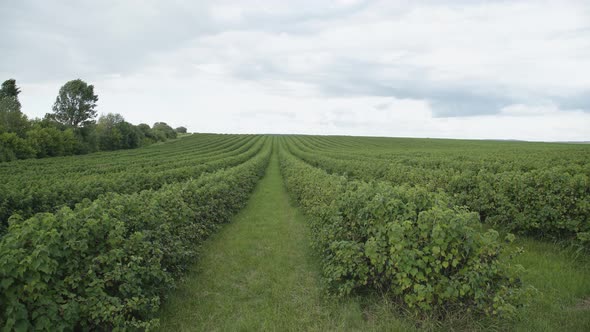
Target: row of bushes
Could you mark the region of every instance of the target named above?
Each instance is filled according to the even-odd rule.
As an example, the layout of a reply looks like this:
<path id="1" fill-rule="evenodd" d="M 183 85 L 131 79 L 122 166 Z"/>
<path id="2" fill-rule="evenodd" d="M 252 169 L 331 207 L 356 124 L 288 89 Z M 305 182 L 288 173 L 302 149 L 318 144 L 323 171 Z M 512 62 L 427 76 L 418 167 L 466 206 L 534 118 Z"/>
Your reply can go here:
<path id="1" fill-rule="evenodd" d="M 232 150 L 224 153 L 219 153 L 201 158 L 197 155 L 186 161 L 176 160 L 171 160 L 162 167 L 146 167 L 140 164 L 127 166 L 124 171 L 116 172 L 91 174 L 83 173 L 79 174 L 71 173 L 65 179 L 62 174 L 48 175 L 41 180 L 37 179 L 33 182 L 29 182 L 26 174 L 4 184 L 0 184 L 0 234 L 7 220 L 12 214 L 17 213 L 26 218 L 38 212 L 51 212 L 63 205 L 72 207 L 84 198 L 95 199 L 100 195 L 110 192 L 131 193 L 146 189 L 156 189 L 167 183 L 182 181 L 205 172 L 211 172 L 224 167 L 232 167 L 240 164 L 251 158 L 261 150 L 264 144 L 263 139 L 237 141 Z M 160 158 L 154 157 L 154 162 L 158 162 Z"/>
<path id="2" fill-rule="evenodd" d="M 370 142 L 375 138 L 359 137 L 339 137 L 333 142 L 328 141 L 334 137 L 326 136 L 296 136 L 292 139 L 304 150 L 318 152 L 325 156 L 337 158 L 348 152 L 348 159 L 375 162 L 380 164 L 387 162 L 397 168 L 403 166 L 410 168 L 437 170 L 473 171 L 485 170 L 487 172 L 497 173 L 509 171 L 519 171 L 526 172 L 537 169 L 545 169 L 557 166 L 580 166 L 588 164 L 588 148 L 582 144 L 568 144 L 560 143 L 520 142 L 473 140 L 398 138 L 379 138 L 382 142 Z M 356 144 L 343 148 L 342 144 Z"/>
<path id="3" fill-rule="evenodd" d="M 463 209 L 452 208 L 444 195 L 434 193 L 420 187 L 396 186 L 383 182 L 349 181 L 343 177 L 329 174 L 298 159 L 283 148 L 280 156 L 282 174 L 288 190 L 310 218 L 314 243 L 322 258 L 323 274 L 328 283 L 336 293 L 343 294 L 365 290 L 376 290 L 388 292 L 412 310 L 425 311 L 448 309 L 453 307 L 493 315 L 511 315 L 522 302 L 526 292 L 521 288 L 518 273 L 521 267 L 512 265 L 501 258 L 504 249 L 497 231 L 483 230 L 477 214 Z"/>
<path id="4" fill-rule="evenodd" d="M 15 133 L 0 133 L 0 161 L 9 161 L 19 159 L 40 158 L 54 156 L 73 155 L 79 148 L 79 142 L 71 129 L 61 131 L 55 128 L 36 128 L 26 132 L 25 138 L 21 138 Z"/>
<path id="5" fill-rule="evenodd" d="M 511 231 L 536 237 L 553 239 L 578 244 L 590 250 L 590 176 L 580 173 L 570 173 L 563 167 L 559 166 L 548 169 L 533 170 L 529 172 L 506 172 L 494 174 L 486 172 L 466 173 L 449 179 L 446 191 L 453 195 L 453 200 L 455 204 L 467 206 L 472 210 L 478 212 L 483 220 L 487 223 L 501 226 Z"/>
<path id="6" fill-rule="evenodd" d="M 14 132 L 0 132 L 0 162 L 20 159 L 39 158 L 82 154 L 99 151 L 106 151 L 122 149 L 131 149 L 176 137 L 175 130 L 163 123 L 156 123 L 153 128 L 146 124 L 134 125 L 123 120 L 115 123 L 104 124 L 100 118 L 98 124 L 76 129 L 66 128 L 46 121 L 33 124 L 20 136 Z"/>
<path id="7" fill-rule="evenodd" d="M 13 216 L 8 232 L 0 241 L 0 320 L 4 330 L 75 330 L 150 329 L 157 325 L 154 315 L 158 310 L 163 297 L 194 259 L 196 246 L 222 223 L 227 222 L 231 216 L 243 206 L 255 184 L 263 174 L 269 159 L 270 148 L 267 144 L 265 149 L 248 161 L 236 167 L 202 176 L 195 180 L 167 185 L 156 191 L 150 190 L 128 195 L 109 193 L 94 201 L 85 200 L 73 209 L 65 207 L 54 213 L 41 213 L 25 221 Z"/>
<path id="8" fill-rule="evenodd" d="M 398 185 L 402 184 L 423 186 L 433 191 L 443 191 L 448 194 L 453 204 L 466 207 L 479 213 L 482 221 L 503 227 L 510 231 L 538 237 L 569 241 L 573 240 L 590 249 L 590 165 L 558 165 L 550 168 L 536 169 L 527 172 L 517 171 L 505 171 L 496 173 L 485 169 L 477 171 L 440 168 L 432 169 L 402 165 L 386 161 L 366 160 L 351 160 L 351 156 L 342 154 L 340 158 L 331 157 L 311 151 L 306 151 L 300 144 L 289 144 L 293 153 L 304 160 L 331 173 L 344 174 L 353 179 L 360 179 L 365 181 L 382 180 Z"/>

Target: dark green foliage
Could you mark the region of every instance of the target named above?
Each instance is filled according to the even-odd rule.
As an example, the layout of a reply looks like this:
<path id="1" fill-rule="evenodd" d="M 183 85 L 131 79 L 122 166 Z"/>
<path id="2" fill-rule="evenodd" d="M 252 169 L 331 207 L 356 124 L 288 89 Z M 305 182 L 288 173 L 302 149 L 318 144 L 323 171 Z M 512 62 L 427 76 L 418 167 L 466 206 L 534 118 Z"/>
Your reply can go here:
<path id="1" fill-rule="evenodd" d="M 144 124 L 136 126 L 125 121 L 121 115 L 110 113 L 100 118 L 98 124 L 93 123 L 96 113 L 95 107 L 98 98 L 94 93 L 93 87 L 80 80 L 74 80 L 66 83 L 61 89 L 54 105 L 54 113 L 48 114 L 42 119 L 36 119 L 29 121 L 21 111 L 21 105 L 18 99 L 19 90 L 14 79 L 4 81 L 0 90 L 0 134 L 16 134 L 19 140 L 12 135 L 3 135 L 0 139 L 0 162 L 19 159 L 52 157 L 95 152 L 100 150 L 107 151 L 122 149 L 131 149 L 176 137 L 176 132 L 165 123 L 156 123 L 157 129 L 153 129 Z"/>
<path id="2" fill-rule="evenodd" d="M 145 138 L 151 140 L 152 142 L 156 142 L 158 140 L 153 132 L 153 131 L 148 124 L 142 123 L 137 126 L 138 129 L 142 134 Z"/>
<path id="3" fill-rule="evenodd" d="M 73 330 L 150 329 L 158 324 L 154 317 L 166 292 L 170 290 L 195 257 L 197 245 L 243 206 L 257 181 L 264 173 L 270 154 L 270 147 L 267 143 L 265 148 L 254 157 L 238 166 L 202 176 L 196 179 L 167 185 L 156 191 L 149 190 L 129 195 L 109 193 L 94 201 L 85 200 L 73 209 L 63 208 L 55 213 L 38 214 L 26 220 L 14 216 L 6 235 L 0 240 L 0 325 L 7 330 Z"/>
<path id="4" fill-rule="evenodd" d="M 21 89 L 16 86 L 16 80 L 14 79 L 8 79 L 2 83 L 0 90 L 0 99 L 8 98 L 12 98 L 17 99 L 18 95 L 21 91 L 19 90 Z"/>
<path id="5" fill-rule="evenodd" d="M 5 225 L 9 216 L 15 213 L 28 217 L 38 212 L 50 212 L 63 205 L 72 207 L 84 198 L 95 199 L 100 195 L 110 192 L 131 193 L 146 189 L 156 189 L 167 183 L 182 181 L 201 174 L 241 164 L 259 152 L 265 142 L 259 137 L 244 135 L 194 135 L 172 145 L 154 146 L 131 155 L 125 153 L 104 155 L 92 155 L 74 158 L 21 161 L 0 166 L 0 177 L 5 180 L 0 184 L 0 226 Z"/>
<path id="6" fill-rule="evenodd" d="M 297 159 L 284 148 L 281 152 L 281 169 L 288 189 L 311 219 L 313 236 L 322 260 L 324 276 L 330 286 L 337 294 L 347 294 L 367 289 L 385 291 L 397 298 L 412 310 L 441 312 L 453 308 L 492 315 L 513 315 L 528 291 L 521 289 L 518 274 L 519 267 L 512 267 L 501 259 L 502 247 L 496 231 L 482 229 L 477 214 L 458 208 L 451 207 L 446 196 L 417 187 L 399 186 L 395 187 L 383 182 L 348 181 L 343 177 L 328 174 Z"/>
<path id="7" fill-rule="evenodd" d="M 165 123 L 163 122 L 156 122 L 153 126 L 153 131 L 155 132 L 158 137 L 164 137 L 164 139 L 172 139 L 177 137 L 177 132 L 171 127 Z M 161 140 L 163 139 L 158 139 Z"/>
<path id="8" fill-rule="evenodd" d="M 74 154 L 86 154 L 100 151 L 99 137 L 96 129 L 96 125 L 90 125 L 83 127 L 79 128 L 74 131 L 77 139 L 76 150 L 75 148 Z"/>
<path id="9" fill-rule="evenodd" d="M 20 104 L 17 99 L 13 98 L 0 98 L 0 133 L 9 132 L 13 132 L 17 134 L 22 138 L 29 127 L 29 122 L 26 116 L 20 110 Z"/>
<path id="10" fill-rule="evenodd" d="M 349 147 L 333 146 L 330 138 L 306 137 L 294 137 L 290 142 L 289 149 L 298 157 L 331 173 L 346 175 L 348 178 L 368 181 L 377 179 L 396 184 L 405 184 L 424 187 L 430 190 L 446 192 L 454 205 L 466 206 L 472 211 L 478 212 L 483 221 L 506 228 L 510 231 L 533 236 L 575 242 L 590 248 L 588 237 L 590 232 L 590 148 L 586 145 L 571 145 L 561 144 L 451 141 L 441 140 L 354 138 L 348 139 Z"/>
<path id="11" fill-rule="evenodd" d="M 60 88 L 59 93 L 54 104 L 53 108 L 55 120 L 67 126 L 76 128 L 93 123 L 97 113 L 95 109 L 98 96 L 94 94 L 94 86 L 88 84 L 80 79 L 76 79 L 68 82 Z"/>
<path id="12" fill-rule="evenodd" d="M 157 132 L 151 128 L 150 127 L 149 125 L 145 124 L 142 123 L 137 126 L 137 128 L 141 134 L 142 140 L 142 145 L 147 145 L 160 141 L 164 141 L 166 140 L 166 136 L 162 133 L 161 132 Z"/>
<path id="13" fill-rule="evenodd" d="M 25 159 L 34 157 L 36 152 L 30 145 L 28 141 L 20 137 L 15 133 L 0 133 L 0 161 L 9 161 L 19 159 Z"/>
<path id="14" fill-rule="evenodd" d="M 37 126 L 26 132 L 27 142 L 36 153 L 37 158 L 71 155 L 74 153 L 77 143 L 75 135 L 72 129 L 69 129 L 62 131 L 51 127 L 45 128 Z"/>
<path id="15" fill-rule="evenodd" d="M 178 133 L 185 134 L 187 133 L 187 128 L 182 126 L 180 127 L 178 127 L 174 130 Z"/>
<path id="16" fill-rule="evenodd" d="M 486 222 L 503 226 L 512 231 L 543 238 L 550 238 L 571 241 L 581 240 L 582 244 L 590 249 L 590 242 L 584 241 L 583 234 L 590 232 L 590 175 L 584 174 L 581 170 L 572 172 L 567 167 L 558 166 L 545 169 L 532 170 L 528 172 L 510 171 L 498 173 L 481 172 L 476 175 L 470 176 L 453 178 L 448 184 L 449 191 L 456 192 L 455 203 L 465 205 L 485 216 Z M 466 181 L 472 181 L 468 186 L 462 185 Z"/>
<path id="17" fill-rule="evenodd" d="M 114 114 L 110 113 L 100 117 L 96 126 L 96 130 L 99 140 L 100 150 L 112 150 L 136 148 L 142 145 L 142 137 L 143 133 L 140 129 L 125 121 L 123 117 L 119 114 Z"/>
<path id="18" fill-rule="evenodd" d="M 28 118 L 21 111 L 21 105 L 18 99 L 18 95 L 21 90 L 17 87 L 14 78 L 3 82 L 0 92 L 0 133 L 13 132 L 22 137 L 24 137 L 24 135 L 29 126 Z"/>

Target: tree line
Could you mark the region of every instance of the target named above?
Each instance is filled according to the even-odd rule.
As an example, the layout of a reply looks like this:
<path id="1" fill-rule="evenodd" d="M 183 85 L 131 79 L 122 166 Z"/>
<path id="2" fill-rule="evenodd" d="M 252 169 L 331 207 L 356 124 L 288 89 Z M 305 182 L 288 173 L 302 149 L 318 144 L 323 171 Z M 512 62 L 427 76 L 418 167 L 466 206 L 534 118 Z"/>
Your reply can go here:
<path id="1" fill-rule="evenodd" d="M 21 110 L 21 104 L 18 97 L 21 92 L 14 79 L 10 79 L 3 82 L 0 89 L 0 162 L 21 159 L 85 154 L 93 152 L 135 148 L 177 137 L 177 133 L 186 133 L 187 129 L 183 127 L 174 129 L 164 122 L 157 122 L 151 127 L 147 124 L 134 125 L 126 121 L 121 114 L 111 113 L 97 117 L 96 105 L 98 98 L 94 91 L 94 87 L 79 79 L 69 81 L 61 87 L 52 109 L 53 113 L 48 113 L 42 118 L 29 119 Z"/>

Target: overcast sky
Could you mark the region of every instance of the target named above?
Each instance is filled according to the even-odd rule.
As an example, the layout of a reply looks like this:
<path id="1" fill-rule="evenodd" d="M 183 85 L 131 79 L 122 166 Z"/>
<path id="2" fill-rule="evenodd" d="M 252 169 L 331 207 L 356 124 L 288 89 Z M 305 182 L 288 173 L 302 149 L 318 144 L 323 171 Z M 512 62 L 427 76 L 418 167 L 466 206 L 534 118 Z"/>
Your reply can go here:
<path id="1" fill-rule="evenodd" d="M 133 123 L 162 121 L 197 132 L 247 133 L 293 133 L 415 137 L 527 139 L 531 140 L 590 140 L 590 1 L 419 1 L 308 1 L 54 1 L 0 0 L 0 80 L 15 78 L 22 91 L 20 96 L 25 114 L 38 118 L 50 111 L 61 84 L 78 77 L 95 86 L 99 113 L 117 112 Z"/>

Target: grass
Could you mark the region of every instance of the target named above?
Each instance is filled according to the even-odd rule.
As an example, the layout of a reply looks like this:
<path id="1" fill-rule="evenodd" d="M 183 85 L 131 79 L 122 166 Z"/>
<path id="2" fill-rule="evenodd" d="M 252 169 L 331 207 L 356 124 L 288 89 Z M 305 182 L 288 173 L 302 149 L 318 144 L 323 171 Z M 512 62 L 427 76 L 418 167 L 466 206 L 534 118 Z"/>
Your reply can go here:
<path id="1" fill-rule="evenodd" d="M 527 239 L 520 239 L 517 244 L 523 247 L 525 252 L 516 258 L 517 262 L 523 265 L 526 269 L 524 277 L 524 282 L 537 288 L 540 292 L 533 300 L 530 306 L 523 311 L 520 320 L 514 325 L 514 330 L 521 331 L 590 331 L 590 289 L 590 262 L 587 256 L 576 254 L 572 249 L 563 249 L 558 245 Z"/>
<path id="2" fill-rule="evenodd" d="M 517 242 L 526 251 L 515 259 L 527 269 L 523 282 L 540 290 L 530 305 L 522 310 L 519 319 L 509 322 L 497 319 L 481 319 L 456 313 L 444 321 L 423 318 L 418 321 L 402 314 L 396 304 L 379 295 L 337 298 L 325 294 L 320 280 L 319 263 L 310 248 L 310 238 L 304 217 L 291 203 L 283 185 L 279 170 L 277 156 L 274 155 L 265 176 L 257 186 L 246 208 L 218 233 L 209 239 L 203 247 L 201 256 L 185 280 L 166 302 L 161 312 L 161 331 L 396 331 L 427 330 L 455 331 L 462 330 L 576 331 L 590 331 L 590 302 L 583 301 L 590 298 L 590 264 L 586 258 L 576 256 L 571 252 L 553 244 L 524 239 Z"/>
<path id="3" fill-rule="evenodd" d="M 215 235 L 203 246 L 201 257 L 178 290 L 171 295 L 161 312 L 161 331 L 285 331 L 306 330 L 318 331 L 333 330 L 410 330 L 412 326 L 390 315 L 385 319 L 376 320 L 375 313 L 385 308 L 381 305 L 376 305 L 371 312 L 367 312 L 361 298 L 336 299 L 326 296 L 321 285 L 318 264 L 311 252 L 308 233 L 303 216 L 291 203 L 283 185 L 276 155 L 272 159 L 266 175 L 257 186 L 246 208 L 238 214 L 232 222 Z"/>

